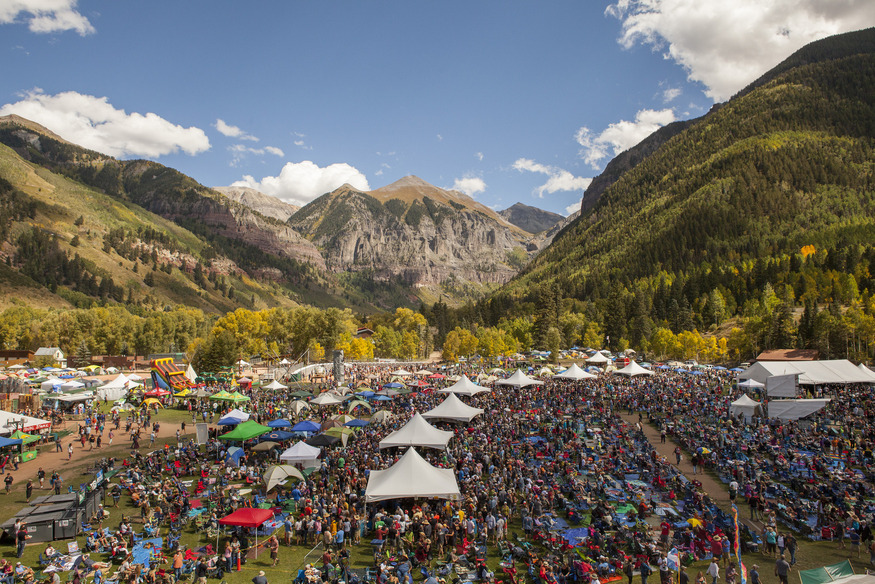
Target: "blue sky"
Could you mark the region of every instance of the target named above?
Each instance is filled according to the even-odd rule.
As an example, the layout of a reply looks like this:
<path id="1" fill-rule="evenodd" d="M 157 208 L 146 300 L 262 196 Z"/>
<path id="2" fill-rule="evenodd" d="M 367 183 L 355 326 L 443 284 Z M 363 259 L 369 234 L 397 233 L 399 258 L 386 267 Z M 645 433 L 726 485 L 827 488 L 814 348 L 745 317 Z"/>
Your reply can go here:
<path id="1" fill-rule="evenodd" d="M 807 42 L 833 34 L 875 25 L 875 2 L 868 0 L 677 0 L 551 1 L 477 0 L 439 2 L 335 0 L 133 2 L 116 0 L 0 0 L 0 115 L 15 113 L 40 122 L 66 139 L 120 158 L 149 158 L 182 171 L 209 187 L 243 183 L 300 206 L 346 182 L 363 189 L 376 189 L 411 173 L 439 187 L 456 188 L 499 210 L 519 202 L 566 214 L 578 204 L 585 188 L 611 158 L 670 121 L 702 115 L 716 101 L 723 101 Z"/>

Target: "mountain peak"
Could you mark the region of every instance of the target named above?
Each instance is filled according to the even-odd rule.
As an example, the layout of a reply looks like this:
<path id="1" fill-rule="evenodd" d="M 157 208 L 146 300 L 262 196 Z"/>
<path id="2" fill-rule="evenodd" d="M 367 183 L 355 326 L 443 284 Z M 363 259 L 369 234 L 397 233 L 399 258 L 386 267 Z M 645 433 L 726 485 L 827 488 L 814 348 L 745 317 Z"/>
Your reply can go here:
<path id="1" fill-rule="evenodd" d="M 520 202 L 518 202 L 508 208 L 498 213 L 510 223 L 530 233 L 539 233 L 552 227 L 564 219 L 563 216 L 535 207 L 526 205 Z"/>

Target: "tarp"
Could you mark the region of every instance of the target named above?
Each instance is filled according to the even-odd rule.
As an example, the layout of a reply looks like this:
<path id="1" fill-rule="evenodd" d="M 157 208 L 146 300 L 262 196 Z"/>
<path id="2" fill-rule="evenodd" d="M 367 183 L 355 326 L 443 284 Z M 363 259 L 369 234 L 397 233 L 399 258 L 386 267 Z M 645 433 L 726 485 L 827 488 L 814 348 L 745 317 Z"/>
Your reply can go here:
<path id="1" fill-rule="evenodd" d="M 649 370 L 642 367 L 635 361 L 631 361 L 629 364 L 621 369 L 614 371 L 613 373 L 627 376 L 632 377 L 642 375 L 650 376 L 654 375 L 654 372 Z"/>
<path id="2" fill-rule="evenodd" d="M 483 409 L 471 407 L 464 403 L 454 394 L 449 394 L 442 403 L 431 410 L 422 414 L 422 417 L 428 419 L 440 419 L 469 422 L 478 415 L 483 413 Z"/>
<path id="3" fill-rule="evenodd" d="M 730 415 L 735 418 L 739 413 L 743 414 L 747 423 L 755 415 L 763 415 L 761 403 L 754 400 L 744 393 L 742 396 L 730 403 Z"/>
<path id="4" fill-rule="evenodd" d="M 572 380 L 593 379 L 597 376 L 582 370 L 575 362 L 569 368 L 559 374 L 553 375 L 553 379 L 566 380 Z"/>
<path id="5" fill-rule="evenodd" d="M 455 433 L 438 429 L 429 424 L 418 411 L 403 427 L 387 436 L 379 442 L 379 449 L 409 446 L 421 446 L 441 450 L 445 450 L 449 441 Z"/>
<path id="6" fill-rule="evenodd" d="M 789 400 L 773 400 L 768 403 L 768 414 L 770 418 L 775 418 L 783 420 L 795 420 L 803 418 L 818 411 L 823 408 L 829 403 L 830 399 L 791 399 Z"/>
<path id="7" fill-rule="evenodd" d="M 767 378 L 766 383 L 766 388 L 768 397 L 782 397 L 793 398 L 797 397 L 798 379 L 798 374 L 793 373 L 785 375 L 778 375 Z"/>
<path id="8" fill-rule="evenodd" d="M 460 395 L 470 396 L 485 392 L 489 392 L 489 389 L 478 385 L 474 383 L 464 374 L 461 379 L 453 385 L 449 387 L 441 389 L 436 393 L 452 393 Z"/>
<path id="9" fill-rule="evenodd" d="M 519 368 L 509 378 L 497 381 L 495 385 L 506 385 L 519 388 L 534 385 L 544 385 L 543 381 L 530 378 L 523 373 Z"/>
<path id="10" fill-rule="evenodd" d="M 262 425 L 252 420 L 248 420 L 241 423 L 232 431 L 217 437 L 222 440 L 245 441 L 254 438 L 271 431 L 270 427 Z"/>
<path id="11" fill-rule="evenodd" d="M 752 379 L 765 384 L 768 377 L 795 373 L 799 374 L 799 383 L 805 385 L 821 384 L 868 383 L 875 383 L 875 378 L 871 374 L 860 369 L 848 360 L 823 360 L 821 361 L 795 361 L 791 362 L 765 361 L 758 361 L 739 375 L 738 379 Z"/>
<path id="12" fill-rule="evenodd" d="M 824 584 L 834 582 L 855 576 L 854 572 L 849 560 L 843 562 L 818 568 L 807 570 L 800 570 L 799 574 L 802 584 Z M 875 577 L 869 576 L 874 582 Z"/>
<path id="13" fill-rule="evenodd" d="M 455 500 L 460 500 L 459 487 L 453 470 L 433 467 L 419 455 L 414 448 L 409 448 L 403 456 L 391 467 L 385 470 L 370 470 L 365 496 L 366 502 L 371 502 L 411 497 L 436 498 Z"/>

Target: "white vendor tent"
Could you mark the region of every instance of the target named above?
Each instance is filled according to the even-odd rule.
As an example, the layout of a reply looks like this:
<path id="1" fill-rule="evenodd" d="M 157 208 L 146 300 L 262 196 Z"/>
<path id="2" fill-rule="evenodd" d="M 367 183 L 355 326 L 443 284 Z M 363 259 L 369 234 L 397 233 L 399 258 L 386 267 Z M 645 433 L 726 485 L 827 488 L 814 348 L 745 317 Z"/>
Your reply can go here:
<path id="1" fill-rule="evenodd" d="M 506 379 L 500 380 L 496 382 L 496 385 L 505 385 L 520 388 L 532 385 L 542 385 L 545 383 L 539 380 L 533 379 L 527 376 L 519 369 L 517 369 L 512 376 Z"/>
<path id="2" fill-rule="evenodd" d="M 765 387 L 765 384 L 759 382 L 754 379 L 748 379 L 738 383 L 738 387 L 743 388 L 758 388 L 760 389 Z"/>
<path id="3" fill-rule="evenodd" d="M 262 389 L 276 390 L 281 389 L 286 389 L 286 386 L 274 379 L 271 383 L 265 386 L 262 386 Z"/>
<path id="4" fill-rule="evenodd" d="M 871 375 L 874 379 L 875 377 L 875 371 L 873 371 L 864 364 L 861 362 L 858 366 L 858 370 L 859 369 L 866 374 Z"/>
<path id="5" fill-rule="evenodd" d="M 48 377 L 45 381 L 41 382 L 40 389 L 41 391 L 48 392 L 52 391 L 55 386 L 59 387 L 63 384 L 63 380 L 56 377 Z"/>
<path id="6" fill-rule="evenodd" d="M 875 376 L 868 372 L 864 372 L 848 360 L 824 360 L 820 361 L 759 361 L 738 375 L 739 379 L 753 379 L 764 384 L 769 377 L 782 375 L 799 374 L 799 384 L 807 385 L 860 383 L 875 383 Z"/>
<path id="7" fill-rule="evenodd" d="M 599 365 L 603 365 L 609 363 L 609 359 L 604 355 L 600 352 L 597 351 L 590 357 L 586 359 L 587 364 Z"/>
<path id="8" fill-rule="evenodd" d="M 330 392 L 325 392 L 310 401 L 310 405 L 323 406 L 328 406 L 337 405 L 343 403 L 343 398 L 337 395 Z"/>
<path id="9" fill-rule="evenodd" d="M 483 409 L 471 407 L 464 403 L 454 394 L 449 394 L 442 403 L 431 410 L 422 414 L 422 417 L 428 419 L 441 419 L 455 421 L 469 422 L 478 415 L 483 413 Z"/>
<path id="10" fill-rule="evenodd" d="M 196 383 L 197 375 L 191 364 L 189 364 L 184 375 L 191 383 Z"/>
<path id="11" fill-rule="evenodd" d="M 455 433 L 438 429 L 429 424 L 418 411 L 403 427 L 389 435 L 379 442 L 379 448 L 383 449 L 392 447 L 413 446 L 419 446 L 442 450 L 446 449 L 449 441 Z"/>
<path id="12" fill-rule="evenodd" d="M 364 501 L 371 502 L 411 497 L 434 498 L 457 500 L 461 498 L 457 481 L 453 470 L 433 467 L 418 454 L 414 448 L 410 448 L 391 468 L 384 470 L 370 470 Z"/>
<path id="13" fill-rule="evenodd" d="M 489 392 L 489 389 L 478 385 L 473 382 L 464 374 L 461 379 L 453 385 L 449 387 L 441 389 L 436 393 L 453 393 L 459 395 L 470 396 L 485 392 Z"/>
<path id="14" fill-rule="evenodd" d="M 38 433 L 42 430 L 47 430 L 51 428 L 51 421 L 0 410 L 0 434 L 6 435 L 10 434 L 19 429 L 26 433 Z"/>
<path id="15" fill-rule="evenodd" d="M 642 375 L 653 376 L 654 372 L 645 368 L 641 366 L 635 361 L 631 361 L 629 364 L 621 369 L 612 372 L 616 374 L 625 375 L 631 377 Z"/>
<path id="16" fill-rule="evenodd" d="M 735 418 L 739 413 L 743 414 L 746 421 L 749 422 L 754 415 L 763 416 L 762 404 L 750 398 L 746 393 L 730 404 L 730 415 Z"/>
<path id="17" fill-rule="evenodd" d="M 574 362 L 569 368 L 559 374 L 553 375 L 553 379 L 567 380 L 571 380 L 594 379 L 596 376 L 583 370 Z"/>
<path id="18" fill-rule="evenodd" d="M 787 400 L 773 400 L 768 403 L 768 413 L 770 418 L 775 418 L 783 420 L 795 420 L 803 418 L 818 411 L 823 408 L 829 403 L 830 399 L 789 399 Z"/>
<path id="19" fill-rule="evenodd" d="M 219 419 L 230 423 L 225 425 L 232 425 L 241 423 L 250 420 L 250 414 L 239 409 L 235 408 L 226 414 Z"/>
<path id="20" fill-rule="evenodd" d="M 102 386 L 96 389 L 95 393 L 97 398 L 114 401 L 126 396 L 129 388 L 133 384 L 128 377 L 123 374 L 119 375 Z"/>
<path id="21" fill-rule="evenodd" d="M 395 376 L 403 377 L 412 376 L 413 374 L 412 372 L 402 369 L 404 368 L 400 368 L 396 370 L 395 370 L 390 373 L 390 375 Z"/>
<path id="22" fill-rule="evenodd" d="M 279 457 L 281 462 L 292 464 L 301 464 L 306 468 L 314 468 L 320 466 L 319 457 L 321 454 L 321 448 L 308 445 L 305 441 L 300 441 L 293 446 L 283 452 Z"/>

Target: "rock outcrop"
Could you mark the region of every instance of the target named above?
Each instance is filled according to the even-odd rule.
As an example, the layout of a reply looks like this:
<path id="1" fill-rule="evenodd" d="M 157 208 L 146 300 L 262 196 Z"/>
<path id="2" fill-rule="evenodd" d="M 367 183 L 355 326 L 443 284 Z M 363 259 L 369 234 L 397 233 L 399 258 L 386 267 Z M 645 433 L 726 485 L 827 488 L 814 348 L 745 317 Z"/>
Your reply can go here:
<path id="1" fill-rule="evenodd" d="M 248 187 L 234 186 L 227 186 L 225 187 L 212 187 L 212 189 L 221 193 L 231 200 L 241 204 L 265 216 L 274 218 L 285 223 L 300 207 L 286 203 L 277 198 Z"/>

